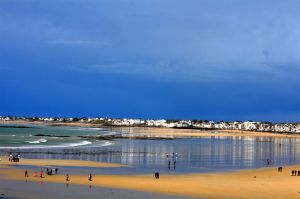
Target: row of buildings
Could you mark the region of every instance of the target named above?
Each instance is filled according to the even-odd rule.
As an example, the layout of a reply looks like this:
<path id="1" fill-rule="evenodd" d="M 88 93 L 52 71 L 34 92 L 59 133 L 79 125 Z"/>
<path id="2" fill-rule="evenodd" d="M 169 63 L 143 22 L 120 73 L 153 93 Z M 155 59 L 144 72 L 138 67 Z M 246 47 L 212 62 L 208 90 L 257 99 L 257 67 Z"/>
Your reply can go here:
<path id="1" fill-rule="evenodd" d="M 206 129 L 229 130 L 241 130 L 256 131 L 279 132 L 300 133 L 300 123 L 276 123 L 266 122 L 244 121 L 239 121 L 229 122 L 221 121 L 219 122 L 203 120 L 167 120 L 163 119 L 157 120 L 133 119 L 120 118 L 122 119 L 100 117 L 96 118 L 69 118 L 47 117 L 9 117 L 11 116 L 1 117 L 0 115 L 0 121 L 10 121 L 19 120 L 30 121 L 53 122 L 76 122 L 96 124 L 108 126 L 133 126 L 154 127 L 177 128 L 187 128 Z"/>

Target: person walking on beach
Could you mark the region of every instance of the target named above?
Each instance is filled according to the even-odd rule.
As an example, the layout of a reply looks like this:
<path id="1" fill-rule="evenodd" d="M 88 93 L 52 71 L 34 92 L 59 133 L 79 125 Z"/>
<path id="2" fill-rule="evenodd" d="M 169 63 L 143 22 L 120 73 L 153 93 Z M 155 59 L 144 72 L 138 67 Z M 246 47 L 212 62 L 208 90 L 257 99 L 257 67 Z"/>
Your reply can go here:
<path id="1" fill-rule="evenodd" d="M 159 172 L 155 172 L 155 179 L 159 179 Z"/>
<path id="2" fill-rule="evenodd" d="M 66 174 L 66 181 L 67 181 L 71 180 L 69 178 L 69 174 Z"/>
<path id="3" fill-rule="evenodd" d="M 28 178 L 29 177 L 28 172 L 26 169 L 25 173 L 25 177 Z"/>
<path id="4" fill-rule="evenodd" d="M 267 160 L 267 166 L 271 165 L 270 164 L 270 162 L 268 158 Z"/>
<path id="5" fill-rule="evenodd" d="M 58 172 L 58 168 L 55 168 L 55 173 L 57 176 Z"/>
<path id="6" fill-rule="evenodd" d="M 40 173 L 40 178 L 43 178 L 43 170 L 41 170 Z"/>
<path id="7" fill-rule="evenodd" d="M 155 179 L 159 179 L 159 172 L 155 172 Z"/>
<path id="8" fill-rule="evenodd" d="M 92 174 L 90 173 L 88 180 L 91 181 L 92 181 Z"/>

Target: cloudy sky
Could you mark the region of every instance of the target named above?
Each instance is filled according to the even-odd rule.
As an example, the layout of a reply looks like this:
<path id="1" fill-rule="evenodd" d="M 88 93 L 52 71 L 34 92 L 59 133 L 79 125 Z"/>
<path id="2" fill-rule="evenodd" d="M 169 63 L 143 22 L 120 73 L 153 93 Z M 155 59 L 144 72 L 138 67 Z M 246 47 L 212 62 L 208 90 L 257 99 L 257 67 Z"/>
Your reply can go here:
<path id="1" fill-rule="evenodd" d="M 296 0 L 254 0 L 250 1 L 236 0 L 107 0 L 24 1 L 2 0 L 0 6 L 0 115 L 53 116 L 94 116 L 191 119 L 287 121 L 300 121 L 300 2 Z"/>

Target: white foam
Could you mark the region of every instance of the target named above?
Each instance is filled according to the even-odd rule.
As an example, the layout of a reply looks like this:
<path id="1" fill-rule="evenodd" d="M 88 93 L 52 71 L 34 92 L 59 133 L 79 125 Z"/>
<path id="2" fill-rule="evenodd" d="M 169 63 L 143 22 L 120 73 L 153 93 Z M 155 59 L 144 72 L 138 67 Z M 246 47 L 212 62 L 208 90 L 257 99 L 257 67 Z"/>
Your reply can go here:
<path id="1" fill-rule="evenodd" d="M 39 140 L 31 141 L 25 141 L 31 144 L 38 144 L 47 142 L 47 140 L 45 139 L 37 139 Z"/>
<path id="2" fill-rule="evenodd" d="M 80 146 L 89 145 L 93 143 L 89 141 L 82 141 L 78 143 L 69 143 L 62 146 L 56 146 L 59 147 L 73 147 Z"/>
<path id="3" fill-rule="evenodd" d="M 82 142 L 70 143 L 59 145 L 32 145 L 28 146 L 12 147 L 0 147 L 0 149 L 31 149 L 48 148 L 59 148 L 74 147 L 88 145 L 92 144 L 92 142 L 88 141 L 80 141 Z M 103 146 L 111 145 L 113 143 L 109 143 L 109 145 L 106 141 Z"/>
<path id="4" fill-rule="evenodd" d="M 100 145 L 103 146 L 108 146 L 114 144 L 112 142 L 106 141 L 105 140 L 104 144 Z"/>

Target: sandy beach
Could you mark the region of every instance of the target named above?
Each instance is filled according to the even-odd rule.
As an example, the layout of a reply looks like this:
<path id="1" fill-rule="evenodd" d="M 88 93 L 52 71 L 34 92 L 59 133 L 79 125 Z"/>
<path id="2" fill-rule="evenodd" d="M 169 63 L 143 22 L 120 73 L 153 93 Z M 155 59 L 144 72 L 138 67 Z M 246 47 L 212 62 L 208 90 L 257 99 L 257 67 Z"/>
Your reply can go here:
<path id="1" fill-rule="evenodd" d="M 22 161 L 20 162 L 9 162 L 7 158 L 8 157 L 1 157 L 2 161 L 0 162 L 0 166 L 18 165 L 27 166 L 33 165 L 34 166 L 46 167 L 49 166 L 49 167 L 54 166 L 62 166 L 90 167 L 108 167 L 112 168 L 126 166 L 126 165 L 117 164 L 104 162 L 83 161 L 79 160 L 67 160 L 47 159 L 22 159 Z"/>
<path id="2" fill-rule="evenodd" d="M 283 198 L 287 198 L 291 199 L 300 197 L 300 176 L 291 176 L 291 170 L 296 170 L 300 169 L 300 164 L 293 166 L 288 166 L 283 168 L 283 172 L 278 172 L 276 168 L 272 167 L 259 169 L 235 171 L 219 173 L 189 174 L 163 175 L 160 179 L 156 179 L 151 175 L 94 175 L 92 181 L 88 181 L 88 176 L 78 173 L 70 176 L 69 184 L 105 187 L 150 192 L 180 196 L 188 196 L 194 198 L 207 198 L 211 199 L 224 198 L 238 199 L 243 198 L 260 198 L 264 199 Z M 24 169 L 20 169 L 16 167 L 8 166 L 8 160 L 3 158 L 1 162 L 0 177 L 1 180 L 25 180 L 24 174 Z M 47 175 L 43 178 L 36 177 L 32 177 L 33 170 L 29 170 L 29 176 L 26 180 L 39 182 L 66 183 L 65 174 L 62 173 L 58 175 L 48 176 Z M 56 166 L 63 166 L 67 165 L 78 166 L 96 166 L 95 164 L 102 166 L 109 166 L 105 163 L 94 163 L 82 161 L 68 161 L 62 160 L 58 161 L 54 160 Z M 37 166 L 41 166 L 53 164 L 52 160 L 23 160 L 18 164 L 23 164 Z M 44 162 L 39 165 L 38 162 Z M 119 165 L 110 165 L 113 166 L 121 166 Z"/>
<path id="3" fill-rule="evenodd" d="M 57 183 L 64 187 L 66 183 L 72 185 L 89 187 L 90 186 L 104 188 L 147 192 L 159 194 L 173 195 L 180 198 L 185 197 L 215 199 L 221 198 L 236 199 L 257 199 L 290 198 L 295 199 L 300 197 L 300 176 L 291 176 L 291 171 L 300 169 L 300 165 L 290 166 L 283 167 L 283 172 L 278 172 L 276 167 L 269 167 L 257 169 L 246 170 L 238 170 L 222 172 L 196 173 L 165 173 L 161 172 L 160 179 L 155 179 L 153 174 L 146 173 L 116 174 L 114 169 L 106 173 L 96 172 L 102 169 L 128 167 L 128 165 L 120 164 L 88 161 L 74 160 L 38 159 L 23 159 L 18 163 L 13 163 L 9 162 L 7 157 L 1 157 L 0 166 L 0 181 L 4 182 L 9 181 L 13 184 L 13 182 L 26 181 L 40 183 Z M 214 131 L 190 129 L 147 128 L 139 127 L 111 127 L 112 131 L 121 132 L 133 136 L 166 137 L 237 137 L 265 137 L 288 138 L 298 138 L 298 135 L 261 132 L 243 131 Z M 34 172 L 39 173 L 42 168 L 45 173 L 47 167 L 60 167 L 58 175 L 44 175 L 44 178 L 37 177 L 33 177 Z M 269 142 L 270 146 L 276 146 L 278 150 L 283 150 L 288 145 L 283 142 L 282 148 L 280 144 Z M 70 175 L 70 181 L 66 182 L 66 171 L 71 168 L 75 168 Z M 89 170 L 94 171 L 92 181 L 88 181 L 88 176 Z M 29 173 L 29 177 L 25 179 L 24 174 L 27 169 Z M 159 153 L 158 157 L 162 159 L 163 155 Z M 202 156 L 206 156 L 205 151 L 202 151 Z M 197 148 L 196 154 L 202 148 Z M 39 125 L 45 125 L 44 122 Z M 264 155 L 261 157 L 268 157 Z"/>

